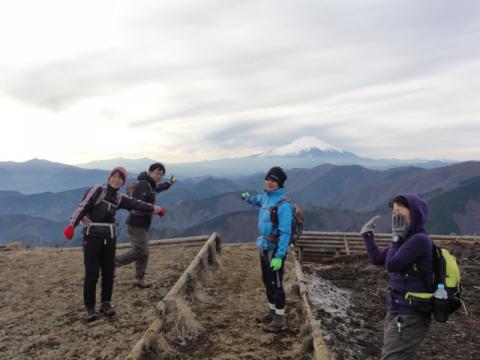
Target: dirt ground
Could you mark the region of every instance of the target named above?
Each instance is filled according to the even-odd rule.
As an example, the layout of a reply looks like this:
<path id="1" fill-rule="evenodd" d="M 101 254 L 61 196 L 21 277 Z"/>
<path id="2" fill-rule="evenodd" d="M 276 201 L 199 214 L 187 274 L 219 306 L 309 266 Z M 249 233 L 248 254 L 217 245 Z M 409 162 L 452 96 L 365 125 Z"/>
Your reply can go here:
<path id="1" fill-rule="evenodd" d="M 11 359 L 124 359 L 155 317 L 154 307 L 170 289 L 201 247 L 183 247 L 169 245 L 151 248 L 148 278 L 155 286 L 144 291 L 130 285 L 134 274 L 133 265 L 117 269 L 113 300 L 117 314 L 112 321 L 103 317 L 91 324 L 86 324 L 82 296 L 83 272 L 83 253 L 79 250 L 53 250 L 41 249 L 0 252 L 0 358 Z M 309 355 L 301 356 L 302 341 L 300 334 L 302 311 L 298 298 L 290 294 L 289 288 L 293 280 L 293 262 L 288 261 L 284 282 L 287 293 L 286 319 L 290 329 L 280 334 L 266 334 L 253 318 L 257 313 L 266 309 L 266 300 L 260 273 L 258 253 L 252 244 L 233 247 L 223 247 L 218 267 L 213 267 L 197 288 L 194 298 L 185 300 L 192 312 L 187 314 L 190 322 L 187 330 L 174 320 L 167 323 L 153 351 L 148 355 L 151 359 L 306 359 Z"/>
<path id="2" fill-rule="evenodd" d="M 152 354 L 150 359 L 252 359 L 302 359 L 301 351 L 302 341 L 300 337 L 300 304 L 297 297 L 290 295 L 288 290 L 293 278 L 293 263 L 288 260 L 284 284 L 287 293 L 286 320 L 289 328 L 286 332 L 279 334 L 265 333 L 262 329 L 263 325 L 256 324 L 254 318 L 257 313 L 266 310 L 266 297 L 261 279 L 258 253 L 253 245 L 236 247 L 224 247 L 222 251 L 221 264 L 203 283 L 193 302 L 192 311 L 198 326 L 195 333 L 186 341 L 175 336 L 174 325 L 166 326 L 165 336 L 162 340 L 162 350 Z"/>
<path id="3" fill-rule="evenodd" d="M 85 322 L 83 302 L 83 254 L 81 250 L 50 250 L 44 249 L 9 251 L 0 251 L 0 359 L 124 359 L 154 318 L 154 305 L 164 296 L 193 259 L 201 246 L 191 246 L 166 245 L 151 248 L 150 261 L 147 277 L 153 284 L 153 288 L 141 290 L 130 285 L 134 275 L 133 264 L 117 269 L 112 303 L 118 313 L 111 321 L 103 318 L 89 325 Z M 97 288 L 97 302 L 101 289 Z"/>
<path id="4" fill-rule="evenodd" d="M 370 264 L 366 254 L 327 260 L 322 265 L 310 264 L 303 266 L 309 280 L 309 288 L 319 322 L 327 344 L 337 355 L 337 359 L 379 359 L 382 344 L 383 321 L 385 314 L 385 299 L 388 277 L 386 270 Z M 444 324 L 433 321 L 429 333 L 424 341 L 418 354 L 418 359 L 444 359 L 467 360 L 480 359 L 480 302 L 480 245 L 467 245 L 452 243 L 443 245 L 456 256 L 462 272 L 462 298 L 468 310 L 468 315 L 461 309 L 450 316 L 448 323 Z"/>

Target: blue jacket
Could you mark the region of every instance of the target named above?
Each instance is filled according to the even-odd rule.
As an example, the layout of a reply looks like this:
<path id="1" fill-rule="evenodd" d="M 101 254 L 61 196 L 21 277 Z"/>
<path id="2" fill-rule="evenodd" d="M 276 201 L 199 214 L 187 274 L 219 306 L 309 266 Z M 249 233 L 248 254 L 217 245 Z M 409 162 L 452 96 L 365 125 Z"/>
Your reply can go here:
<path id="1" fill-rule="evenodd" d="M 424 229 L 428 214 L 428 208 L 425 202 L 417 196 L 412 194 L 403 194 L 410 207 L 412 221 L 410 225 L 409 234 L 407 240 L 403 242 L 392 242 L 387 249 L 379 250 L 376 244 L 372 233 L 368 233 L 363 236 L 371 262 L 377 265 L 384 265 L 386 269 L 390 274 L 389 285 L 389 290 L 387 293 L 387 307 L 389 312 L 403 314 L 415 313 L 415 311 L 404 297 L 406 292 L 420 292 L 429 293 L 433 292 L 433 262 L 432 249 L 433 243 L 428 234 Z M 415 271 L 413 267 L 414 263 L 420 271 Z"/>
<path id="2" fill-rule="evenodd" d="M 277 204 L 280 200 L 285 198 L 285 188 L 280 188 L 272 192 L 267 192 L 246 198 L 245 201 L 254 206 L 260 207 L 258 219 L 258 228 L 259 234 L 256 243 L 257 248 L 261 250 L 275 250 L 273 257 L 285 259 L 291 236 L 291 228 L 293 213 L 291 205 L 287 202 L 283 202 L 278 208 L 278 227 L 271 222 L 270 214 L 271 208 Z M 279 239 L 277 243 L 273 242 L 268 239 L 272 236 L 278 236 Z"/>

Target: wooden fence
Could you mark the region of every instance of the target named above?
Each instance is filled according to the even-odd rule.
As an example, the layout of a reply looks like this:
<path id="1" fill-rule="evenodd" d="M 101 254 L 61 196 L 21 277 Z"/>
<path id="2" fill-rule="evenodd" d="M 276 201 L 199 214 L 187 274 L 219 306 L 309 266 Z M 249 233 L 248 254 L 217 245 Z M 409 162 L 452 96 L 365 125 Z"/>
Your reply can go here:
<path id="1" fill-rule="evenodd" d="M 167 294 L 156 306 L 157 312 L 157 317 L 143 335 L 141 339 L 137 342 L 127 358 L 129 360 L 140 360 L 146 358 L 152 347 L 165 322 L 168 315 L 177 311 L 176 306 L 176 302 L 186 296 L 190 295 L 195 288 L 195 283 L 199 277 L 209 270 L 209 266 L 215 266 L 218 264 L 217 255 L 221 250 L 221 241 L 217 234 L 213 233 L 208 239 L 188 267 Z M 183 243 L 192 242 L 191 238 L 182 240 Z"/>
<path id="2" fill-rule="evenodd" d="M 307 261 L 314 262 L 318 262 L 325 258 L 340 255 L 360 254 L 366 252 L 364 241 L 359 233 L 322 232 L 310 231 L 305 231 L 297 242 L 295 247 L 298 251 L 300 263 Z M 451 241 L 456 242 L 470 244 L 476 244 L 480 243 L 480 235 L 473 236 L 441 235 L 430 235 L 432 239 L 435 243 L 440 244 Z M 391 240 L 392 234 L 375 234 L 375 241 L 379 247 L 387 247 Z"/>

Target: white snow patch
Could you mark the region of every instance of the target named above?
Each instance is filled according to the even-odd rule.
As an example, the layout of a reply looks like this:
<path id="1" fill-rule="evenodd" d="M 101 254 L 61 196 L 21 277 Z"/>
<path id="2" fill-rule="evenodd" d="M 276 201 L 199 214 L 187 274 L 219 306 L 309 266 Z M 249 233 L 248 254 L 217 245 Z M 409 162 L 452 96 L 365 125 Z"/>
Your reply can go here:
<path id="1" fill-rule="evenodd" d="M 343 153 L 343 150 L 335 147 L 315 137 L 311 136 L 306 136 L 296 140 L 289 144 L 285 145 L 264 153 L 259 156 L 290 156 L 299 155 L 308 152 L 312 150 L 317 149 L 323 152 L 336 152 Z"/>

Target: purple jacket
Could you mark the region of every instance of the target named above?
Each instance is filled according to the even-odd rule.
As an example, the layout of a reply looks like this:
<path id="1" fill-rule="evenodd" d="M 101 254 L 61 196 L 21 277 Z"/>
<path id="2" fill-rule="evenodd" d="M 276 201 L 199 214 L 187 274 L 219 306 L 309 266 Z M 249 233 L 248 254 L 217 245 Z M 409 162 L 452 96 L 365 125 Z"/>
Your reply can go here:
<path id="1" fill-rule="evenodd" d="M 410 194 L 403 195 L 407 201 L 410 207 L 411 215 L 411 223 L 408 237 L 406 241 L 396 243 L 392 242 L 387 249 L 380 250 L 376 245 L 373 233 L 365 233 L 363 237 L 371 262 L 376 265 L 384 265 L 390 274 L 389 287 L 387 294 L 387 308 L 390 313 L 395 314 L 411 314 L 416 312 L 404 297 L 406 292 L 433 292 L 433 272 L 432 241 L 424 228 L 428 215 L 428 208 L 426 203 L 416 195 Z M 413 270 L 414 263 L 419 271 Z"/>

